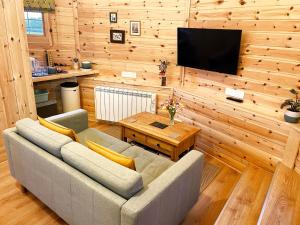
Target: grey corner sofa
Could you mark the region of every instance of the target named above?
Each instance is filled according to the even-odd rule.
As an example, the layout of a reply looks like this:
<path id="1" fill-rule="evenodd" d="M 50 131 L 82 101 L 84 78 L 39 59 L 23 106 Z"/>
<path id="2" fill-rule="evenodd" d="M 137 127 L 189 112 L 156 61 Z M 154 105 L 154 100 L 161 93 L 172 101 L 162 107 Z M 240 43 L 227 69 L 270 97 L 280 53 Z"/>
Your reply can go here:
<path id="1" fill-rule="evenodd" d="M 79 137 L 81 144 L 73 141 L 68 137 L 52 131 L 42 126 L 37 122 L 27 118 L 17 122 L 15 128 L 4 130 L 4 137 L 11 174 L 27 189 L 54 211 L 69 224 L 80 225 L 176 225 L 180 223 L 198 199 L 200 184 L 200 175 L 203 164 L 203 155 L 197 151 L 191 151 L 176 163 L 110 136 L 93 128 L 88 128 L 87 112 L 82 109 L 48 118 L 50 120 L 75 130 Z M 105 158 L 90 150 L 84 146 L 86 139 L 90 139 L 115 151 L 134 158 L 137 171 L 130 170 Z"/>

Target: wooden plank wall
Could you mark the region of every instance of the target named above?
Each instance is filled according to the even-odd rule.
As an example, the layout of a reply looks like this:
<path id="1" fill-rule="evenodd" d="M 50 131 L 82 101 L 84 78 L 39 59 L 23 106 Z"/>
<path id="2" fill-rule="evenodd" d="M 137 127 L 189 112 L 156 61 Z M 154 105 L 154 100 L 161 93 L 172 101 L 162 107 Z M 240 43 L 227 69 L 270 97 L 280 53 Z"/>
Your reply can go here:
<path id="1" fill-rule="evenodd" d="M 202 128 L 202 132 L 198 135 L 197 146 L 213 155 L 232 161 L 235 160 L 242 163 L 249 161 L 266 167 L 273 170 L 275 165 L 282 157 L 289 132 L 291 126 L 283 121 L 283 111 L 279 109 L 281 101 L 292 96 L 287 91 L 292 88 L 298 88 L 300 79 L 299 72 L 300 53 L 299 44 L 300 16 L 299 12 L 300 4 L 290 0 L 275 0 L 261 1 L 245 0 L 241 1 L 235 0 L 227 0 L 223 1 L 209 0 L 200 1 L 192 0 L 190 11 L 189 26 L 196 28 L 211 28 L 242 29 L 243 33 L 241 55 L 238 76 L 231 76 L 192 69 L 186 69 L 183 88 L 175 92 L 182 97 L 187 106 L 180 116 L 188 122 L 197 124 Z M 233 87 L 245 90 L 246 97 L 244 104 L 232 103 L 225 100 L 224 91 L 225 87 Z"/>
<path id="2" fill-rule="evenodd" d="M 81 60 L 89 60 L 95 63 L 94 68 L 100 70 L 100 75 L 96 79 L 92 78 L 80 78 L 79 81 L 82 88 L 81 94 L 83 107 L 89 111 L 91 121 L 95 119 L 94 100 L 94 96 L 93 89 L 96 85 L 100 85 L 145 90 L 154 92 L 158 94 L 158 110 L 161 103 L 173 93 L 171 87 L 179 86 L 181 79 L 181 69 L 176 66 L 177 57 L 176 52 L 177 39 L 176 32 L 177 27 L 184 26 L 187 16 L 188 18 L 186 0 L 180 0 L 173 1 L 163 0 L 162 1 L 150 0 L 142 1 L 132 0 L 125 2 L 106 0 L 103 1 L 97 0 L 88 1 L 84 0 L 78 0 L 78 20 L 79 44 L 77 48 L 80 53 Z M 164 58 L 171 62 L 168 71 L 168 87 L 164 88 L 160 88 L 160 83 L 158 66 L 160 58 Z M 126 30 L 126 42 L 124 45 L 110 43 L 110 29 Z M 132 36 L 129 33 L 131 20 L 137 21 L 141 21 L 142 33 L 140 37 Z M 121 71 L 132 71 L 137 73 L 137 79 L 121 78 Z M 109 12 L 118 12 L 118 23 L 111 24 L 109 20 Z"/>
<path id="3" fill-rule="evenodd" d="M 180 68 L 176 66 L 177 59 L 176 48 L 177 41 L 176 28 L 185 25 L 186 13 L 186 0 L 178 0 L 174 1 L 166 0 L 147 0 L 143 1 L 133 0 L 123 2 L 107 0 L 93 0 L 89 1 L 83 0 L 78 0 L 79 34 L 80 50 L 82 60 L 86 59 L 96 63 L 95 68 L 99 70 L 101 74 L 101 78 L 106 81 L 112 81 L 119 83 L 138 84 L 152 86 L 160 86 L 158 66 L 160 58 L 165 58 L 171 62 L 168 71 L 168 86 L 177 86 L 180 81 Z M 126 30 L 126 43 L 122 45 L 110 43 L 110 29 Z M 141 21 L 142 33 L 140 37 L 130 36 L 129 29 L 131 20 L 136 21 Z M 130 71 L 137 72 L 137 79 L 124 79 L 120 76 L 122 71 Z M 109 21 L 109 12 L 118 12 L 118 23 L 112 24 Z"/>
<path id="4" fill-rule="evenodd" d="M 76 55 L 83 60 L 89 60 L 96 64 L 93 66 L 101 72 L 97 78 L 80 78 L 83 107 L 89 110 L 90 119 L 94 120 L 94 101 L 93 88 L 97 85 L 102 85 L 152 90 L 158 92 L 162 102 L 171 92 L 169 88 L 161 89 L 157 66 L 159 58 L 167 58 L 171 63 L 168 72 L 168 87 L 175 87 L 175 95 L 181 97 L 186 106 L 179 116 L 182 120 L 202 128 L 197 140 L 198 148 L 241 168 L 250 161 L 273 171 L 277 163 L 282 160 L 287 139 L 291 126 L 283 121 L 283 110 L 279 109 L 280 103 L 291 96 L 287 90 L 299 87 L 300 57 L 299 35 L 300 27 L 299 4 L 291 0 L 270 0 L 266 1 L 242 0 L 193 0 L 189 1 L 181 0 L 147 0 L 143 1 L 131 0 L 125 2 L 105 0 L 80 0 L 68 1 L 56 0 L 57 10 L 51 21 L 53 44 L 52 50 L 56 61 L 69 64 L 72 57 Z M 192 69 L 176 67 L 176 28 L 189 25 L 189 27 L 243 29 L 243 36 L 238 77 Z M 227 101 L 224 95 L 224 90 L 227 86 L 242 89 L 246 92 L 245 102 L 241 104 Z M 110 29 L 126 30 L 126 41 L 124 45 L 110 43 L 109 36 Z M 130 20 L 140 20 L 142 24 L 142 36 L 133 38 L 129 33 Z M 137 72 L 137 78 L 133 79 L 120 77 L 123 70 Z M 112 25 L 109 21 L 109 12 L 118 12 L 118 23 Z"/>
<path id="5" fill-rule="evenodd" d="M 29 43 L 30 55 L 44 62 L 45 60 L 45 50 L 49 50 L 53 58 L 53 62 L 56 63 L 66 65 L 72 65 L 72 59 L 76 57 L 75 42 L 75 34 L 74 30 L 75 28 L 74 24 L 73 5 L 73 0 L 55 0 L 56 9 L 54 13 L 48 13 L 47 17 L 49 17 L 49 30 L 51 41 L 45 41 L 45 38 L 35 42 L 36 39 L 29 38 Z"/>
<path id="6" fill-rule="evenodd" d="M 32 83 L 30 66 L 28 58 L 29 54 L 27 46 L 27 39 L 24 26 L 23 1 L 11 0 L 0 1 L 0 63 L 1 67 L 0 74 L 0 133 L 4 129 L 13 126 L 18 119 L 26 117 L 36 118 L 35 102 L 32 88 L 33 84 Z M 3 142 L 0 139 L 0 144 Z"/>

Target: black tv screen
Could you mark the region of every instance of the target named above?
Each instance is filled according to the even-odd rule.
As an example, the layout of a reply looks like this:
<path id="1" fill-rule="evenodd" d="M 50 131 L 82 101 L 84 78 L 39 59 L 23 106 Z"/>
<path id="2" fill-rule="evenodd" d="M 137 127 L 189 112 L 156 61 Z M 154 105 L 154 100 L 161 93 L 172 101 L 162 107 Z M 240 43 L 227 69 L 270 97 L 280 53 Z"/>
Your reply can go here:
<path id="1" fill-rule="evenodd" d="M 240 30 L 214 29 L 181 28 L 178 28 L 178 65 L 188 67 L 223 73 L 236 75 L 237 74 L 239 59 L 242 31 Z"/>

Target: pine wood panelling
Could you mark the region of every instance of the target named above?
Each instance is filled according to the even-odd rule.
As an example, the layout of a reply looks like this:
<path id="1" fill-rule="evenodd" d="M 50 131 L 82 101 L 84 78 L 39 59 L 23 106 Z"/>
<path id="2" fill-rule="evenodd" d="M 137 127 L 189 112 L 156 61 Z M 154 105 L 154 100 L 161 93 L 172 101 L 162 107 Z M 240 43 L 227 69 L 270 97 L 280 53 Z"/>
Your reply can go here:
<path id="1" fill-rule="evenodd" d="M 82 60 L 89 60 L 95 63 L 94 68 L 99 70 L 99 76 L 95 78 L 80 78 L 82 106 L 89 111 L 90 120 L 95 121 L 94 97 L 93 90 L 96 85 L 101 85 L 157 91 L 160 104 L 171 93 L 171 89 L 161 89 L 157 65 L 160 58 L 167 58 L 171 63 L 168 69 L 167 85 L 175 88 L 175 95 L 180 96 L 186 107 L 179 115 L 181 119 L 199 126 L 204 130 L 197 137 L 197 147 L 238 167 L 242 168 L 252 162 L 271 170 L 281 161 L 285 154 L 285 145 L 292 126 L 283 121 L 284 110 L 279 109 L 280 103 L 291 96 L 289 89 L 300 87 L 300 34 L 300 4 L 290 0 L 273 0 L 267 1 L 239 0 L 214 1 L 216 0 L 190 1 L 148 0 L 144 1 L 132 0 L 125 2 L 116 1 L 84 0 L 56 0 L 56 13 L 50 16 L 51 31 L 53 44 L 51 51 L 55 62 L 69 64 L 75 55 Z M 176 66 L 177 56 L 177 27 L 183 26 L 207 28 L 243 29 L 243 34 L 238 75 L 234 76 Z M 245 100 L 243 104 L 234 103 L 225 99 L 224 91 L 227 86 L 245 90 Z M 124 45 L 110 43 L 109 32 L 112 29 L 126 30 L 126 41 Z M 142 34 L 139 38 L 129 35 L 130 20 L 141 20 Z M 132 71 L 137 73 L 137 79 L 121 77 L 121 71 Z M 109 23 L 109 12 L 118 12 L 118 23 Z M 35 52 L 36 56 L 41 57 L 41 52 Z M 300 161 L 296 160 L 297 166 Z"/>
<path id="2" fill-rule="evenodd" d="M 160 58 L 167 58 L 171 63 L 168 70 L 168 85 L 177 86 L 180 82 L 180 68 L 176 67 L 176 44 L 177 37 L 176 33 L 177 27 L 184 25 L 187 17 L 186 12 L 186 1 L 181 0 L 173 1 L 162 0 L 164 1 L 150 0 L 141 2 L 136 0 L 123 3 L 116 1 L 102 1 L 96 0 L 90 1 L 78 0 L 79 33 L 80 49 L 82 59 L 88 59 L 97 64 L 95 67 L 101 71 L 101 75 L 118 83 L 126 82 L 131 79 L 121 77 L 121 71 L 132 71 L 137 72 L 137 78 L 133 81 L 139 84 L 151 86 L 159 86 L 160 82 L 158 75 L 159 73 L 157 65 Z M 126 44 L 123 45 L 110 43 L 109 33 L 110 29 L 120 29 L 126 31 Z M 130 20 L 141 20 L 142 33 L 140 37 L 134 37 L 129 35 Z M 109 12 L 118 11 L 118 24 L 110 24 L 109 19 Z"/>
<path id="3" fill-rule="evenodd" d="M 30 66 L 28 58 L 29 56 L 27 45 L 27 38 L 25 32 L 23 6 L 23 1 L 7 0 L 9 1 L 0 1 L 0 62 L 1 66 L 0 75 L 0 117 L 1 121 L 0 132 L 5 128 L 13 126 L 18 119 L 26 117 L 36 118 L 35 102 L 33 92 Z"/>
<path id="4" fill-rule="evenodd" d="M 73 10 L 73 1 L 71 0 L 64 1 L 60 0 L 55 0 L 56 9 L 54 13 L 49 13 L 49 26 L 45 26 L 50 30 L 46 30 L 46 32 L 49 32 L 51 37 L 49 42 L 43 42 L 41 43 L 37 42 L 33 42 L 30 38 L 29 47 L 31 56 L 35 57 L 45 63 L 45 50 L 49 50 L 53 58 L 53 62 L 56 63 L 66 65 L 72 65 L 72 59 L 76 57 L 75 42 L 75 28 Z"/>
<path id="5" fill-rule="evenodd" d="M 283 122 L 283 112 L 280 108 L 280 104 L 284 99 L 292 97 L 288 90 L 300 87 L 299 67 L 300 61 L 299 41 L 300 19 L 299 14 L 300 4 L 287 0 L 253 1 L 249 0 L 241 1 L 234 0 L 220 1 L 206 0 L 202 1 L 192 0 L 190 10 L 189 27 L 202 28 L 243 29 L 243 34 L 238 75 L 234 76 L 186 68 L 183 80 L 184 84 L 183 89 L 175 91 L 175 95 L 180 96 L 187 107 L 178 117 L 203 128 L 198 137 L 198 146 L 213 155 L 228 161 L 241 163 L 246 165 L 249 161 L 269 169 L 274 170 L 277 162 L 281 161 L 285 154 L 285 145 L 292 126 Z M 245 90 L 245 102 L 241 104 L 233 103 L 225 99 L 224 91 L 227 86 Z"/>

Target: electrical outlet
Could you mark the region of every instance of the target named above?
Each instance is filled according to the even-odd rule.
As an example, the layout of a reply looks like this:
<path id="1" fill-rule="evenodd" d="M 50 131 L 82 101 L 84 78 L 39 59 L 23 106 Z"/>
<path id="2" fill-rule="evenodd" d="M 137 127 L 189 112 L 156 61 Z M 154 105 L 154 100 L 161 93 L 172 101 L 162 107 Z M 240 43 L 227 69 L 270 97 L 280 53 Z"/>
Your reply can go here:
<path id="1" fill-rule="evenodd" d="M 231 88 L 226 88 L 225 91 L 226 96 L 241 100 L 245 99 L 244 98 L 244 94 L 245 95 L 244 91 L 240 90 L 236 90 Z"/>
<path id="2" fill-rule="evenodd" d="M 129 78 L 136 78 L 137 76 L 136 72 L 131 72 L 123 71 L 121 75 L 122 77 Z"/>

